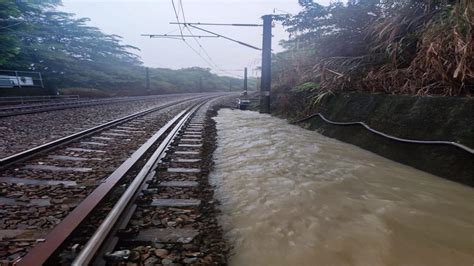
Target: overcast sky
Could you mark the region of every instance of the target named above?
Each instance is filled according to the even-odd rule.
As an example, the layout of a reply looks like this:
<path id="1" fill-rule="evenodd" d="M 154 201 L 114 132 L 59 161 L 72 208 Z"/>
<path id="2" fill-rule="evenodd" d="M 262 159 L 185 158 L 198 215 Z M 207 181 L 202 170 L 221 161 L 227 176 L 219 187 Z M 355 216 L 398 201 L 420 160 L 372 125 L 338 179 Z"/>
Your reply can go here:
<path id="1" fill-rule="evenodd" d="M 252 69 L 260 65 L 260 52 L 220 38 L 203 38 L 199 40 L 208 55 L 202 51 L 194 39 L 190 38 L 186 41 L 207 60 L 207 62 L 198 55 L 181 40 L 161 39 L 152 39 L 140 36 L 142 34 L 161 33 L 180 34 L 177 25 L 172 25 L 168 23 L 176 20 L 171 0 L 63 0 L 63 5 L 60 10 L 76 14 L 77 17 L 87 17 L 91 19 L 90 25 L 97 27 L 107 34 L 116 34 L 122 36 L 124 43 L 132 45 L 142 49 L 138 52 L 145 66 L 156 67 L 163 67 L 175 69 L 196 66 L 211 68 L 213 72 L 225 75 L 241 75 L 241 70 L 245 67 Z M 276 8 L 276 13 L 288 12 L 295 14 L 300 10 L 297 0 L 181 0 L 184 8 L 184 14 L 187 22 L 247 23 L 261 23 L 261 15 L 272 14 Z M 262 28 L 209 26 L 205 29 L 208 29 L 261 48 Z M 278 23 L 273 30 L 274 35 L 273 44 L 274 51 L 281 51 L 278 42 L 282 39 L 287 39 L 288 35 Z M 322 4 L 328 4 L 331 0 L 316 0 Z M 203 34 L 197 30 L 193 30 L 193 34 Z M 179 0 L 174 0 L 175 4 L 179 8 Z M 257 75 L 253 69 L 250 74 Z M 182 11 L 179 15 L 182 21 Z"/>

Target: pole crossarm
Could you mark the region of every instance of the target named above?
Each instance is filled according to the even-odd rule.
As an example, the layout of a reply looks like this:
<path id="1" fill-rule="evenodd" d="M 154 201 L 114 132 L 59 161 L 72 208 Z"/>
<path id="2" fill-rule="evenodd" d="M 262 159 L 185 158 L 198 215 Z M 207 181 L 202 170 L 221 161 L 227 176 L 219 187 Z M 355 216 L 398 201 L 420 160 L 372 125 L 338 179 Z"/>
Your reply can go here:
<path id="1" fill-rule="evenodd" d="M 205 32 L 210 34 L 214 34 L 214 35 L 228 40 L 239 44 L 247 47 L 261 51 L 262 49 L 252 45 L 248 44 L 244 42 L 239 41 L 214 32 L 204 29 L 200 27 L 195 26 L 188 23 L 189 26 L 194 28 Z"/>
<path id="2" fill-rule="evenodd" d="M 190 38 L 194 37 L 199 38 L 219 38 L 219 36 L 213 35 L 184 35 L 178 34 L 180 35 L 161 34 L 141 34 L 141 36 L 144 36 L 152 38 Z"/>
<path id="3" fill-rule="evenodd" d="M 219 26 L 229 26 L 248 27 L 261 27 L 264 25 L 262 24 L 256 24 L 238 23 L 210 23 L 192 22 L 187 22 L 183 23 L 179 22 L 170 22 L 170 24 L 181 25 L 190 25 L 188 26 L 195 25 L 200 25 Z"/>

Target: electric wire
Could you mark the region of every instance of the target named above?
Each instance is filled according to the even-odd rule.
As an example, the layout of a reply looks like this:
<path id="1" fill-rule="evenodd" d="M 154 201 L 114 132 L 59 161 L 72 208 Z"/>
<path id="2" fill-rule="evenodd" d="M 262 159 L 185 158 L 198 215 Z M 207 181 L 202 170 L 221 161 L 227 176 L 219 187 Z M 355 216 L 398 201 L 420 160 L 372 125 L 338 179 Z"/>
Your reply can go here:
<path id="1" fill-rule="evenodd" d="M 189 43 L 185 43 L 194 51 L 198 53 L 197 54 L 213 68 L 219 68 L 219 67 L 212 59 L 207 52 L 202 46 L 200 43 L 189 28 L 190 27 L 187 27 L 185 14 L 183 5 L 182 0 L 179 0 L 179 5 L 183 19 L 184 24 L 184 28 L 187 29 L 190 34 L 198 45 L 201 50 L 205 53 L 208 58 L 208 60 L 204 59 L 200 53 L 193 48 L 191 46 Z M 175 12 L 176 14 L 176 10 L 175 8 Z M 183 37 L 183 41 L 185 41 Z M 179 19 L 178 22 L 179 24 Z"/>
<path id="2" fill-rule="evenodd" d="M 207 33 L 213 34 L 217 36 L 221 37 L 228 40 L 239 44 L 253 49 L 261 51 L 262 49 L 252 45 L 246 43 L 223 35 L 198 27 L 194 25 L 188 25 L 199 30 L 203 31 Z"/>
<path id="3" fill-rule="evenodd" d="M 474 149 L 468 147 L 459 143 L 450 141 L 431 141 L 417 140 L 401 138 L 390 135 L 374 129 L 367 125 L 366 123 L 358 121 L 359 122 L 338 122 L 330 120 L 320 113 L 314 114 L 299 120 L 291 122 L 291 124 L 295 124 L 299 123 L 304 122 L 310 119 L 318 116 L 327 123 L 335 125 L 343 126 L 358 125 L 362 126 L 373 133 L 389 139 L 394 140 L 400 142 L 416 144 L 427 144 L 450 145 L 456 147 L 465 151 L 471 154 L 474 154 Z"/>
<path id="4" fill-rule="evenodd" d="M 175 15 L 177 22 L 180 23 L 179 18 L 179 17 L 174 1 L 175 0 L 171 0 L 171 1 Z M 180 24 L 178 24 L 178 26 L 180 31 L 181 37 L 183 34 L 182 29 Z M 181 38 L 184 40 L 184 37 Z"/>
<path id="5" fill-rule="evenodd" d="M 179 5 L 184 24 L 184 28 L 187 30 L 194 40 L 200 49 L 208 59 L 209 62 L 215 66 L 212 67 L 216 69 L 216 70 L 226 74 L 234 76 L 236 74 L 233 74 L 224 70 L 222 70 L 220 66 L 214 61 L 207 51 L 202 45 L 194 34 L 188 26 L 187 23 L 184 8 L 182 1 L 183 0 L 179 0 Z"/>
<path id="6" fill-rule="evenodd" d="M 187 25 L 184 9 L 184 7 L 182 1 L 183 0 L 179 0 L 180 10 L 181 8 L 181 13 L 183 17 L 184 26 L 193 38 L 201 50 L 208 58 L 210 62 L 214 64 L 216 68 L 220 68 L 219 67 L 210 56 L 206 50 L 204 48 L 199 41 L 194 35 L 193 33 Z"/>
<path id="7" fill-rule="evenodd" d="M 186 41 L 183 35 L 183 33 L 179 18 L 179 14 L 175 4 L 174 1 L 175 0 L 171 0 L 176 19 L 178 23 L 179 31 L 180 31 L 181 39 L 192 51 L 196 54 L 207 64 L 213 68 L 214 66 L 206 59 L 193 47 Z M 182 3 L 181 1 L 179 2 L 181 5 L 182 15 L 184 14 L 184 10 L 182 7 Z"/>

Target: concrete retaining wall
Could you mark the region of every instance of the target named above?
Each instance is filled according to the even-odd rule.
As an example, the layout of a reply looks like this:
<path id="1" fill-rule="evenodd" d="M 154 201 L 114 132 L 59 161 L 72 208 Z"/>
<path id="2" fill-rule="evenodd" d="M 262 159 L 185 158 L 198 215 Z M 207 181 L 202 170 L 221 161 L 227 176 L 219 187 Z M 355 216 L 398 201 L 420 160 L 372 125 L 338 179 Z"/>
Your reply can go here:
<path id="1" fill-rule="evenodd" d="M 473 99 L 464 97 L 429 97 L 397 96 L 378 94 L 352 93 L 344 93 L 326 97 L 318 105 L 314 111 L 321 112 L 324 116 L 333 121 L 344 122 L 362 121 L 377 130 L 398 137 L 419 140 L 437 140 L 454 141 L 472 148 L 474 147 L 474 126 Z M 321 118 L 313 118 L 303 123 L 310 129 L 316 130 L 324 135 L 338 139 L 358 146 L 388 158 L 447 179 L 462 183 L 474 187 L 474 156 L 458 148 L 451 146 L 410 144 L 402 143 L 379 136 L 358 125 L 348 126 L 339 126 L 327 124 Z"/>

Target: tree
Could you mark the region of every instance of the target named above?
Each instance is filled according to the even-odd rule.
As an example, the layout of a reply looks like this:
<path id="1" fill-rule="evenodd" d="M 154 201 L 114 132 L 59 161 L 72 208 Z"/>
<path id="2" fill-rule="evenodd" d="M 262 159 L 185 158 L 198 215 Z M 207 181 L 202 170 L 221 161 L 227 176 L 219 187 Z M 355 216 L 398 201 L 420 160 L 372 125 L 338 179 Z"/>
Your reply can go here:
<path id="1" fill-rule="evenodd" d="M 139 48 L 123 44 L 120 36 L 103 34 L 99 29 L 88 25 L 89 19 L 85 18 L 74 18 L 73 14 L 55 11 L 55 7 L 62 2 L 57 0 L 37 1 L 10 1 L 0 0 L 0 67 L 6 69 L 40 71 L 43 75 L 47 88 L 54 89 L 73 87 L 80 87 L 107 90 L 113 95 L 119 92 L 125 94 L 142 94 L 146 93 L 144 85 L 144 70 L 141 60 L 135 53 Z M 211 74 L 208 69 L 196 68 L 190 68 L 177 71 L 158 69 L 152 69 L 152 91 L 156 93 L 186 92 L 197 91 L 200 77 L 204 77 L 209 81 L 207 90 L 217 91 L 227 88 L 226 78 Z"/>
<path id="2" fill-rule="evenodd" d="M 474 83 L 473 63 L 474 59 L 474 43 L 472 38 L 474 10 L 474 2 L 466 0 L 351 0 L 346 3 L 337 2 L 327 6 L 320 5 L 311 0 L 299 0 L 303 10 L 296 15 L 284 18 L 283 23 L 292 37 L 284 43 L 287 50 L 276 57 L 277 71 L 282 72 L 286 69 L 296 69 L 299 74 L 297 79 L 280 74 L 277 81 L 283 87 L 293 86 L 307 82 L 316 82 L 319 86 L 303 86 L 317 93 L 322 91 L 355 90 L 390 93 L 462 95 L 471 94 L 470 88 Z"/>

